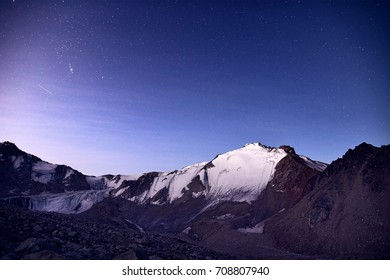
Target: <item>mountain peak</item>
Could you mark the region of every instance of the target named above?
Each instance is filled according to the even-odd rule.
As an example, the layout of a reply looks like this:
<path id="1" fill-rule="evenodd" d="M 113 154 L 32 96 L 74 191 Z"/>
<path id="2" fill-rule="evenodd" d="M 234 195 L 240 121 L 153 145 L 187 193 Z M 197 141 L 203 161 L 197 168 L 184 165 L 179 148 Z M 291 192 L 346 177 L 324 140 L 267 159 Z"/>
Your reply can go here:
<path id="1" fill-rule="evenodd" d="M 0 147 L 18 147 L 13 143 L 8 141 L 4 141 L 6 142 L 0 143 Z"/>
<path id="2" fill-rule="evenodd" d="M 0 149 L 1 153 L 13 155 L 18 155 L 22 153 L 22 151 L 13 143 L 8 141 L 4 141 L 6 142 L 0 143 Z"/>
<path id="3" fill-rule="evenodd" d="M 275 150 L 278 148 L 268 146 L 263 144 L 259 142 L 252 142 L 254 143 L 249 143 L 245 144 L 243 148 L 255 148 L 259 147 L 265 149 L 269 151 Z M 284 150 L 285 152 L 289 154 L 296 155 L 295 149 L 293 147 L 286 145 L 281 145 L 278 149 Z"/>
<path id="4" fill-rule="evenodd" d="M 282 145 L 278 148 L 281 149 L 282 149 L 286 152 L 290 154 L 296 154 L 295 149 L 293 147 L 286 145 Z"/>
<path id="5" fill-rule="evenodd" d="M 374 151 L 378 149 L 378 148 L 370 144 L 368 144 L 365 142 L 364 142 L 351 149 L 349 149 L 343 157 L 343 159 L 356 159 L 360 158 L 362 160 L 365 158 Z"/>
<path id="6" fill-rule="evenodd" d="M 259 142 L 252 142 L 250 143 L 246 143 L 244 146 L 244 147 L 249 146 L 256 146 L 269 147 Z"/>
<path id="7" fill-rule="evenodd" d="M 246 148 L 260 148 L 258 147 L 268 150 L 276 149 L 276 148 L 265 145 L 259 142 L 251 142 L 253 143 L 248 143 L 243 146 L 244 150 Z"/>

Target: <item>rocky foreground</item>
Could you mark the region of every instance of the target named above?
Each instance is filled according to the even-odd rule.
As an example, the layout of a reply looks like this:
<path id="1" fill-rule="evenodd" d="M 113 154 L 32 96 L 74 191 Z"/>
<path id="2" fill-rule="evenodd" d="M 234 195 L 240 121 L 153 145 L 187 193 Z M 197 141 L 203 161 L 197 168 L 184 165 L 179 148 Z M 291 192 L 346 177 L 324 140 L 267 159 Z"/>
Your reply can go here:
<path id="1" fill-rule="evenodd" d="M 81 219 L 76 215 L 69 215 L 25 210 L 5 203 L 0 203 L 0 259 L 75 259 L 79 260 L 86 259 L 127 259 L 132 260 L 141 259 L 145 260 L 152 259 L 234 259 L 234 256 L 217 253 L 199 246 L 161 235 L 139 232 L 125 225 L 121 227 L 98 223 L 91 223 Z"/>

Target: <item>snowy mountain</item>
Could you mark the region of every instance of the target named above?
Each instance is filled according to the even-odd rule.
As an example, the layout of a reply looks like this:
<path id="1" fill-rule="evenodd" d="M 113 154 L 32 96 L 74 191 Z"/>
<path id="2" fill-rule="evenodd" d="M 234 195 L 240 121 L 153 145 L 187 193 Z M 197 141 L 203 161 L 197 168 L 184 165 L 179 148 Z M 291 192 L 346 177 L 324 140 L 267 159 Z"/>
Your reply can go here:
<path id="1" fill-rule="evenodd" d="M 364 143 L 347 152 L 345 156 L 328 165 L 297 154 L 293 148 L 288 146 L 273 148 L 257 143 L 248 144 L 241 148 L 218 155 L 212 160 L 192 165 L 170 172 L 152 172 L 135 175 L 119 175 L 87 176 L 67 166 L 49 163 L 20 150 L 11 142 L 0 143 L 0 202 L 19 206 L 32 210 L 70 214 L 80 223 L 87 221 L 97 224 L 112 225 L 119 231 L 130 228 L 141 236 L 148 233 L 168 235 L 185 242 L 193 243 L 223 254 L 240 258 L 306 258 L 314 255 L 323 258 L 387 258 L 390 254 L 388 233 L 390 221 L 389 203 L 389 145 L 378 148 Z"/>
<path id="2" fill-rule="evenodd" d="M 275 171 L 275 166 L 286 154 L 285 150 L 268 148 L 257 143 L 244 147 L 218 156 L 210 162 L 205 162 L 185 167 L 176 171 L 164 173 L 159 173 L 148 190 L 137 196 L 131 196 L 131 189 L 126 189 L 130 194 L 131 200 L 140 203 L 146 203 L 151 200 L 153 204 L 171 203 L 183 197 L 187 191 L 191 191 L 191 196 L 196 197 L 203 196 L 208 199 L 213 200 L 221 199 L 221 200 L 244 201 L 249 202 L 255 200 L 260 193 L 266 186 Z M 196 183 L 202 187 L 190 189 Z M 160 193 L 166 193 L 161 197 Z"/>
<path id="3" fill-rule="evenodd" d="M 149 204 L 157 205 L 175 203 L 197 197 L 201 197 L 213 204 L 223 201 L 248 202 L 255 201 L 273 177 L 278 163 L 288 154 L 287 149 L 267 147 L 259 143 L 248 144 L 241 148 L 217 156 L 211 161 L 192 165 L 172 172 L 151 173 L 135 175 L 124 175 L 86 176 L 68 166 L 52 164 L 19 150 L 13 143 L 5 142 L 0 145 L 0 158 L 2 182 L 1 191 L 1 197 L 12 197 L 13 201 L 21 200 L 30 209 L 42 211 L 51 211 L 65 213 L 78 213 L 83 212 L 110 195 L 124 198 L 139 204 Z M 301 156 L 303 164 L 315 170 L 323 170 L 327 165 Z"/>
<path id="4" fill-rule="evenodd" d="M 131 180 L 136 180 L 137 176 L 104 176 L 98 177 L 90 176 L 86 176 L 68 166 L 54 164 L 46 162 L 35 156 L 26 153 L 20 150 L 12 143 L 8 142 L 0 143 L 0 196 L 8 200 L 26 207 L 33 210 L 66 213 L 79 213 L 88 209 L 98 202 L 109 196 L 109 191 L 122 183 L 124 179 Z"/>
<path id="5" fill-rule="evenodd" d="M 256 200 L 257 198 L 274 176 L 277 164 L 289 153 L 282 148 L 271 148 L 258 143 L 248 144 L 241 148 L 219 155 L 211 161 L 195 164 L 172 172 L 160 173 L 154 178 L 150 187 L 139 194 L 137 188 L 126 187 L 125 189 L 121 187 L 116 196 L 121 196 L 135 202 L 143 204 L 148 203 L 156 204 L 173 203 L 189 195 L 194 198 L 202 197 L 214 203 L 220 201 L 250 202 Z M 303 164 L 310 168 L 321 171 L 326 167 L 326 164 L 313 161 L 306 157 L 301 156 Z M 137 195 L 132 192 L 136 189 Z"/>

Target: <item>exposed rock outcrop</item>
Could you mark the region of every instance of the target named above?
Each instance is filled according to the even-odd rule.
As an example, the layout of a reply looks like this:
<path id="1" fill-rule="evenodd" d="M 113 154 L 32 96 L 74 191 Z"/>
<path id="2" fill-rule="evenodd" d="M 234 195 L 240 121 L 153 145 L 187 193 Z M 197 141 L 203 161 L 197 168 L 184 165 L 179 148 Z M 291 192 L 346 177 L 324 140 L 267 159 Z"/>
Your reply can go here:
<path id="1" fill-rule="evenodd" d="M 347 152 L 343 157 L 331 163 L 326 170 L 312 181 L 308 193 L 292 208 L 272 217 L 265 225 L 265 232 L 274 236 L 279 246 L 299 253 L 346 258 L 390 258 L 390 191 L 390 146 L 383 146 L 379 148 L 364 143 Z"/>

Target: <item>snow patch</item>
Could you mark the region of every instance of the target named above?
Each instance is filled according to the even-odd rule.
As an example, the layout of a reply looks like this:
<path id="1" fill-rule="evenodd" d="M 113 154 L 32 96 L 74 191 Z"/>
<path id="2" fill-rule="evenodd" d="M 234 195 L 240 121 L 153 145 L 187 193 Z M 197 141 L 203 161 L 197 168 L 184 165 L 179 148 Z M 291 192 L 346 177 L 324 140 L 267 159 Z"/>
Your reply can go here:
<path id="1" fill-rule="evenodd" d="M 148 193 L 148 191 L 146 191 L 141 194 L 140 195 L 131 197 L 126 200 L 128 200 L 132 202 L 141 203 L 143 203 L 146 199 L 146 197 Z"/>
<path id="2" fill-rule="evenodd" d="M 236 217 L 235 216 L 235 215 L 228 213 L 220 216 L 218 216 L 215 218 L 218 220 L 224 220 L 232 218 Z"/>
<path id="3" fill-rule="evenodd" d="M 17 156 L 19 157 L 13 156 L 12 155 L 11 159 L 13 163 L 14 168 L 17 169 L 21 166 L 24 161 L 24 157 L 22 156 Z"/>
<path id="4" fill-rule="evenodd" d="M 111 179 L 107 179 L 106 177 L 102 176 L 94 177 L 96 176 L 87 176 L 86 179 L 91 188 L 96 190 L 108 188 L 109 189 L 116 189 L 120 187 L 124 181 L 135 181 L 139 179 L 143 174 L 138 174 L 136 175 L 117 175 L 115 176 Z"/>
<path id="5" fill-rule="evenodd" d="M 181 197 L 183 195 L 182 190 L 188 186 L 194 178 L 198 175 L 200 171 L 208 162 L 204 162 L 200 163 L 194 165 L 188 166 L 174 172 L 168 173 L 162 173 L 154 179 L 153 183 L 149 191 L 146 196 L 146 199 L 154 197 L 158 192 L 164 188 L 168 188 L 169 198 L 169 203 L 176 199 Z"/>
<path id="6" fill-rule="evenodd" d="M 106 184 L 107 188 L 114 189 L 115 189 L 120 187 L 124 181 L 135 181 L 139 179 L 143 174 L 138 174 L 140 175 L 118 175 L 114 176 L 111 180 L 107 180 Z"/>
<path id="7" fill-rule="evenodd" d="M 123 189 L 119 189 L 115 194 L 115 197 L 117 197 L 121 195 L 121 193 L 122 195 L 124 191 L 128 189 L 129 188 L 121 188 Z"/>
<path id="8" fill-rule="evenodd" d="M 144 229 L 142 227 L 135 223 L 130 220 L 126 220 L 128 223 L 134 226 L 142 233 L 144 233 Z"/>
<path id="9" fill-rule="evenodd" d="M 68 168 L 64 178 L 65 179 L 69 177 L 74 174 L 74 170 L 70 168 Z"/>
<path id="10" fill-rule="evenodd" d="M 181 232 L 188 235 L 192 228 L 190 227 L 188 227 Z"/>
<path id="11" fill-rule="evenodd" d="M 206 194 L 206 191 L 202 191 L 198 192 L 193 192 L 192 195 L 193 198 L 197 198 L 201 196 Z"/>
<path id="12" fill-rule="evenodd" d="M 308 158 L 304 156 L 300 155 L 299 157 L 304 160 L 304 161 L 306 165 L 307 166 L 318 171 L 322 172 L 328 165 L 324 163 L 318 161 L 314 161 L 309 158 Z"/>
<path id="13" fill-rule="evenodd" d="M 49 163 L 43 161 L 39 161 L 33 165 L 32 170 L 32 180 L 36 182 L 40 182 L 41 183 L 46 184 L 52 180 L 54 176 L 57 165 Z"/>
<path id="14" fill-rule="evenodd" d="M 240 232 L 245 233 L 257 233 L 262 234 L 264 229 L 264 222 L 261 222 L 257 224 L 253 227 L 246 228 L 242 228 L 236 229 Z"/>

